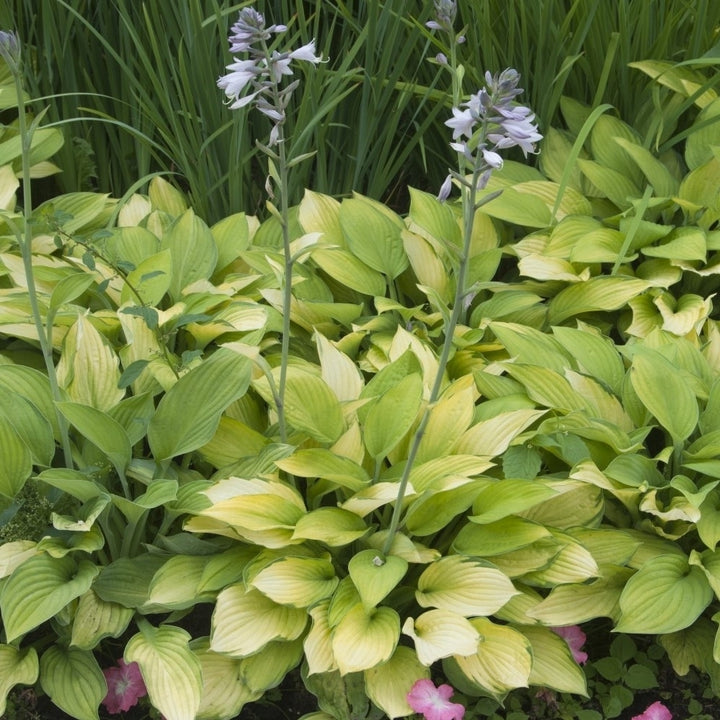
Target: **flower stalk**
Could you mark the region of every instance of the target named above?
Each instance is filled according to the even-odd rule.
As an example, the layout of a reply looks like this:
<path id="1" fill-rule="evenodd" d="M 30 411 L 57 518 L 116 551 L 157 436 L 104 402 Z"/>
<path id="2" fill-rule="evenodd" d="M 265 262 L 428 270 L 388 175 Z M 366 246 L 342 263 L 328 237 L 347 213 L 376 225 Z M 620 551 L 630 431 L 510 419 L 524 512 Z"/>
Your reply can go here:
<path id="1" fill-rule="evenodd" d="M 44 113 L 40 114 L 28 127 L 25 112 L 24 94 L 20 43 L 13 32 L 0 32 L 0 55 L 5 61 L 12 75 L 16 90 L 18 114 L 18 126 L 21 143 L 21 156 L 23 200 L 23 228 L 21 232 L 13 223 L 7 222 L 13 229 L 21 252 L 31 311 L 40 347 L 47 373 L 53 401 L 57 403 L 63 399 L 59 387 L 52 349 L 52 323 L 45 327 L 39 305 L 33 267 L 31 218 L 32 212 L 32 195 L 30 165 L 30 155 L 33 136 Z M 56 413 L 65 468 L 73 469 L 73 464 L 68 423 L 56 406 Z"/>
<path id="2" fill-rule="evenodd" d="M 280 441 L 284 443 L 288 439 L 284 402 L 289 360 L 290 320 L 292 297 L 292 281 L 294 260 L 291 249 L 288 194 L 289 190 L 289 164 L 284 129 L 286 113 L 293 91 L 299 84 L 298 79 L 283 87 L 282 78 L 293 75 L 292 62 L 296 60 L 317 64 L 323 59 L 315 53 L 315 42 L 312 41 L 296 50 L 281 52 L 270 49 L 268 42 L 274 34 L 283 33 L 287 28 L 283 25 L 266 26 L 264 16 L 252 8 L 243 8 L 239 14 L 238 21 L 233 25 L 229 39 L 231 53 L 247 53 L 248 59 L 235 59 L 227 68 L 230 72 L 218 79 L 217 86 L 225 91 L 231 110 L 251 105 L 271 120 L 272 127 L 267 145 L 257 142 L 257 146 L 267 157 L 275 172 L 269 171 L 266 186 L 271 201 L 276 193 L 281 197 L 279 209 L 268 201 L 268 208 L 281 224 L 284 260 L 282 284 L 282 327 L 280 376 L 276 393 L 273 389 L 278 417 Z M 272 184 L 273 176 L 278 184 L 275 189 Z"/>
<path id="3" fill-rule="evenodd" d="M 463 222 L 463 244 L 454 269 L 456 284 L 451 313 L 444 329 L 444 340 L 435 377 L 425 409 L 411 441 L 407 460 L 399 483 L 397 496 L 383 549 L 385 556 L 389 553 L 400 524 L 403 500 L 416 457 L 432 412 L 439 398 L 454 344 L 454 335 L 458 325 L 465 322 L 467 309 L 474 294 L 472 288 L 466 288 L 475 216 L 480 207 L 498 196 L 499 192 L 487 194 L 478 201 L 478 193 L 486 187 L 493 170 L 501 168 L 503 161 L 499 151 L 516 146 L 520 146 L 524 154 L 535 151 L 536 144 L 542 137 L 537 131 L 532 112 L 514 101 L 523 90 L 518 88 L 519 74 L 510 68 L 497 75 L 485 74 L 486 85 L 466 102 L 461 103 L 464 70 L 457 62 L 456 46 L 464 41 L 463 33 L 455 34 L 453 27 L 456 11 L 455 0 L 435 0 L 436 20 L 428 22 L 429 28 L 447 33 L 450 41 L 450 61 L 440 54 L 435 60 L 450 70 L 452 78 L 453 117 L 444 123 L 453 130 L 451 146 L 457 153 L 458 171 L 450 170 L 438 196 L 441 201 L 448 200 L 454 182 L 460 187 Z"/>

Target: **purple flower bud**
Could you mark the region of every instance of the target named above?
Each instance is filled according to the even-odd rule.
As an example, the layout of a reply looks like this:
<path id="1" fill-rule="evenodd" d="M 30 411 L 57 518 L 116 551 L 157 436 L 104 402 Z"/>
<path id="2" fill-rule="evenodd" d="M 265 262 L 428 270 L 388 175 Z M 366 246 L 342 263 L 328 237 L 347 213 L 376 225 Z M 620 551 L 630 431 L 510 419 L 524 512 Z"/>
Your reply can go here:
<path id="1" fill-rule="evenodd" d="M 14 32 L 0 31 L 0 56 L 4 59 L 11 70 L 16 72 L 20 58 L 20 46 L 17 35 Z"/>
<path id="2" fill-rule="evenodd" d="M 445 202 L 450 195 L 452 188 L 452 179 L 451 175 L 448 175 L 442 185 L 439 192 L 437 197 L 440 202 Z"/>

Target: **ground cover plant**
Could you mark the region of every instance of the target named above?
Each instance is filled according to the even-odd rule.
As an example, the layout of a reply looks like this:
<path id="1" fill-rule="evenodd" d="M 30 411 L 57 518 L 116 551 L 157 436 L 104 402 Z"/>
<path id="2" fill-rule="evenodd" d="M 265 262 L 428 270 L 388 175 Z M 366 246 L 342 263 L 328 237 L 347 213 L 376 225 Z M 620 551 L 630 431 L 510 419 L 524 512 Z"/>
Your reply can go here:
<path id="1" fill-rule="evenodd" d="M 304 688 L 306 720 L 423 716 L 427 718 L 656 718 L 713 716 L 720 681 L 717 644 L 720 518 L 720 329 L 713 303 L 718 271 L 718 103 L 712 52 L 687 66 L 647 59 L 634 68 L 657 104 L 651 117 L 624 119 L 600 99 L 558 97 L 558 125 L 538 128 L 512 68 L 483 74 L 462 62 L 468 31 L 460 27 L 455 2 L 442 1 L 418 33 L 444 52 L 434 58 L 437 85 L 450 100 L 437 111 L 454 166 L 433 193 L 410 186 L 406 213 L 358 192 L 344 197 L 308 188 L 294 205 L 292 177 L 313 161 L 294 117 L 296 93 L 328 64 L 323 44 L 245 6 L 230 29 L 232 55 L 213 102 L 264 117 L 266 134 L 258 138 L 259 181 L 268 200 L 264 219 L 240 211 L 208 224 L 178 189 L 159 176 L 133 183 L 120 200 L 99 192 L 70 192 L 33 204 L 33 179 L 52 173 L 63 134 L 23 101 L 23 48 L 13 33 L 0 35 L 5 110 L 0 295 L 0 495 L 0 696 L 3 712 L 19 714 L 33 692 L 75 719 L 132 711 L 174 719 L 256 717 L 278 688 Z M 502 157 L 512 147 L 522 155 L 541 150 L 539 168 Z M 672 674 L 693 679 L 686 696 L 665 690 Z"/>

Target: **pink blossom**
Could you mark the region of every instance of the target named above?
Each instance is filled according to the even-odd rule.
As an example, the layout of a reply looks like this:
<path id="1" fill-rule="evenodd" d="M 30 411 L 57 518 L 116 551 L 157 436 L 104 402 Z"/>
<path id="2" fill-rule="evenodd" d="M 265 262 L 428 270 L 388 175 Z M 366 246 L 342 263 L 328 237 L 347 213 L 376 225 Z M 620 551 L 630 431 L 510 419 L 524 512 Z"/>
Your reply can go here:
<path id="1" fill-rule="evenodd" d="M 423 714 L 425 720 L 463 720 L 465 709 L 462 704 L 448 702 L 454 691 L 450 685 L 444 684 L 436 687 L 430 679 L 419 679 L 413 686 L 407 696 L 407 701 L 413 711 Z"/>
<path id="2" fill-rule="evenodd" d="M 641 714 L 633 717 L 632 720 L 672 720 L 672 715 L 668 708 L 663 705 L 660 701 L 657 701 L 652 704 Z"/>
<path id="3" fill-rule="evenodd" d="M 587 653 L 583 652 L 582 648 L 586 641 L 586 635 L 578 625 L 563 627 L 555 627 L 549 628 L 564 639 L 565 639 L 571 650 L 575 661 L 579 664 L 585 664 L 588 658 Z"/>
<path id="4" fill-rule="evenodd" d="M 119 659 L 116 666 L 104 669 L 103 673 L 107 682 L 108 692 L 102 703 L 107 709 L 110 714 L 117 714 L 128 710 L 137 704 L 139 698 L 143 697 L 148 693 L 138 666 L 135 662 L 126 665 L 123 659 Z"/>

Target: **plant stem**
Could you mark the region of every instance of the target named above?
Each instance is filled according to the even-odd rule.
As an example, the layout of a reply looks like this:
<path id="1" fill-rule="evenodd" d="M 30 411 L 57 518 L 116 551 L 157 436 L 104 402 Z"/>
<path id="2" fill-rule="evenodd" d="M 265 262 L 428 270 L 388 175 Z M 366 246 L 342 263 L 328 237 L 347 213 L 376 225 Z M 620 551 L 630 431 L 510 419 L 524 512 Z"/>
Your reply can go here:
<path id="1" fill-rule="evenodd" d="M 285 443 L 287 439 L 287 433 L 284 402 L 289 356 L 290 328 L 290 317 L 292 297 L 292 283 L 293 261 L 290 245 L 289 214 L 288 201 L 288 175 L 283 128 L 280 124 L 279 131 L 279 158 L 278 169 L 280 180 L 280 212 L 283 242 L 284 261 L 283 306 L 283 322 L 281 348 L 281 363 L 278 393 L 278 422 L 281 442 Z"/>
<path id="2" fill-rule="evenodd" d="M 29 156 L 34 128 L 27 128 L 23 98 L 23 88 L 20 67 L 13 70 L 17 98 L 19 129 L 21 140 L 21 152 L 23 187 L 23 209 L 24 223 L 23 234 L 18 236 L 26 279 L 31 310 L 47 373 L 53 401 L 56 403 L 62 400 L 58 383 L 52 348 L 52 326 L 45 328 L 42 321 L 35 282 L 32 260 L 32 235 L 30 221 L 32 213 L 32 200 Z M 68 424 L 56 405 L 55 410 L 63 453 L 65 468 L 73 469 L 72 451 L 69 438 Z"/>

